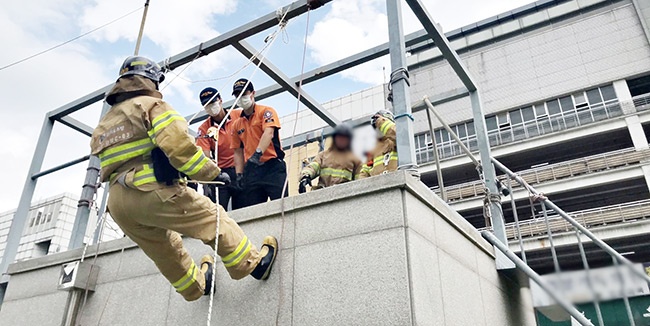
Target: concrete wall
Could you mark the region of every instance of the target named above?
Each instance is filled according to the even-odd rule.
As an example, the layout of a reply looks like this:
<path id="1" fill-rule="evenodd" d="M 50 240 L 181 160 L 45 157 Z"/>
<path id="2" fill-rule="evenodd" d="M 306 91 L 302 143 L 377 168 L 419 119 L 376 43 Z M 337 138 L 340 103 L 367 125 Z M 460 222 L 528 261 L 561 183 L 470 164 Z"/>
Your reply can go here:
<path id="1" fill-rule="evenodd" d="M 217 291 L 213 321 L 213 325 L 276 325 L 284 325 L 535 325 L 530 291 L 496 272 L 493 257 L 493 250 L 468 223 L 419 182 L 401 172 L 287 198 L 285 205 L 285 218 L 280 218 L 281 202 L 277 201 L 231 213 L 255 243 L 270 233 L 280 237 L 282 246 L 274 272 L 268 281 L 262 282 L 249 278 L 239 281 L 230 280 L 221 264 L 218 268 Z M 102 244 L 96 264 L 101 268 L 96 292 L 91 294 L 81 316 L 81 325 L 197 325 L 206 323 L 209 297 L 187 304 L 158 273 L 154 265 L 127 238 Z M 10 265 L 11 278 L 0 314 L 0 325 L 60 325 L 68 293 L 55 290 L 61 263 L 80 258 L 80 249 Z M 210 250 L 197 241 L 185 240 L 196 259 Z M 94 248 L 87 254 L 92 257 Z"/>

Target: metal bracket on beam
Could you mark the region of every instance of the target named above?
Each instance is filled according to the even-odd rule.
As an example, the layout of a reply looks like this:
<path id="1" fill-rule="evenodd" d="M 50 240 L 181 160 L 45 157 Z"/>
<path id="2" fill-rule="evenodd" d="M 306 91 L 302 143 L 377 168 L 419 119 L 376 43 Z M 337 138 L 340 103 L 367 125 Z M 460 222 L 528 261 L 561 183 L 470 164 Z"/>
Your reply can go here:
<path id="1" fill-rule="evenodd" d="M 291 79 L 283 73 L 277 67 L 270 63 L 268 59 L 264 58 L 259 68 L 262 70 L 270 77 L 295 97 L 299 97 L 301 102 L 328 124 L 332 126 L 340 125 L 340 121 L 324 108 L 303 89 L 299 89 Z M 243 40 L 233 44 L 236 49 L 245 56 L 249 58 L 253 57 L 257 51 L 249 44 Z M 259 63 L 260 58 L 256 58 L 252 61 L 255 63 Z"/>

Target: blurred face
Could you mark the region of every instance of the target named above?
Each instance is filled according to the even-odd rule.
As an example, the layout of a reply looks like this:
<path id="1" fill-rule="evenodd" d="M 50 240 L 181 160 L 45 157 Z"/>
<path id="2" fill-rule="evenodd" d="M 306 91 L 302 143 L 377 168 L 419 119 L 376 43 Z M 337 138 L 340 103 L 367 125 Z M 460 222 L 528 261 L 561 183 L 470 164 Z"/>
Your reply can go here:
<path id="1" fill-rule="evenodd" d="M 350 138 L 346 136 L 338 136 L 334 137 L 334 144 L 336 147 L 337 148 L 341 150 L 348 149 L 350 146 Z"/>

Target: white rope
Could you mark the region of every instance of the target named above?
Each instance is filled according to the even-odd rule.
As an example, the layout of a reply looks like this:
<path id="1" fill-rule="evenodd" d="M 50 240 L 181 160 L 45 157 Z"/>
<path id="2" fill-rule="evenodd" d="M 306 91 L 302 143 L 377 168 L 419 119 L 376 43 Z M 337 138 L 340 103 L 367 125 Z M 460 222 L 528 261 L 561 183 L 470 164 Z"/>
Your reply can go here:
<path id="1" fill-rule="evenodd" d="M 292 140 L 295 136 L 297 131 L 298 120 L 300 108 L 300 102 L 302 95 L 303 76 L 305 68 L 305 63 L 307 48 L 307 41 L 309 32 L 310 16 L 310 10 L 308 7 L 306 21 L 306 27 L 302 57 L 300 79 L 298 85 L 297 104 L 294 119 L 294 124 L 292 132 Z M 284 184 L 281 199 L 281 227 L 279 243 L 283 243 L 285 220 L 285 195 L 288 190 L 289 176 L 288 172 Z M 278 307 L 276 315 L 276 326 L 279 325 L 279 317 L 284 299 L 283 280 L 283 274 L 279 273 L 279 298 Z M 294 143 L 292 142 L 289 151 L 289 171 L 291 171 L 293 156 Z"/>
<path id="2" fill-rule="evenodd" d="M 219 229 L 221 216 L 220 215 L 221 209 L 219 206 L 219 190 L 216 186 L 215 192 L 217 211 L 217 215 L 215 231 L 215 241 L 213 257 L 214 262 L 212 265 L 212 281 L 210 294 L 209 305 L 207 320 L 207 325 L 211 326 L 211 321 L 214 303 L 214 299 L 216 286 L 216 263 L 218 259 Z M 284 20 L 288 12 L 288 9 L 279 20 L 278 28 L 269 41 L 267 37 L 267 46 L 264 47 L 268 51 L 277 38 L 277 33 L 282 31 L 286 27 L 286 23 Z M 217 130 L 220 130 L 228 119 L 230 115 L 237 103 L 241 98 L 245 92 L 240 92 L 236 99 L 218 126 Z M 260 50 L 257 65 L 244 87 L 246 89 L 259 69 L 266 55 L 263 51 Z M 215 153 L 215 161 L 218 161 L 218 149 Z M 251 63 L 256 59 L 255 55 L 249 59 Z M 207 103 L 213 100 L 217 96 L 217 92 Z M 199 111 L 189 120 L 191 121 L 198 115 Z"/>

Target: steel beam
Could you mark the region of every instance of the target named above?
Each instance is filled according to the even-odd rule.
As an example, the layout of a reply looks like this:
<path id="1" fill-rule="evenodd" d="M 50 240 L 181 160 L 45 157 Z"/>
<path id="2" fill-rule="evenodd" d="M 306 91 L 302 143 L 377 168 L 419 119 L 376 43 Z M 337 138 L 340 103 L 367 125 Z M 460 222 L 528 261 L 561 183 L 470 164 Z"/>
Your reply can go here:
<path id="1" fill-rule="evenodd" d="M 100 170 L 100 160 L 97 156 L 91 155 L 89 159 L 86 176 L 79 201 L 77 206 L 77 210 L 69 244 L 68 249 L 74 249 L 82 246 L 86 233 L 89 216 L 90 214 L 91 204 L 95 197 Z M 110 110 L 111 106 L 104 102 L 100 117 L 102 117 Z"/>
<path id="2" fill-rule="evenodd" d="M 88 136 L 92 136 L 93 128 L 75 119 L 70 116 L 63 116 L 65 117 L 61 117 L 58 121 L 63 124 L 79 132 Z"/>
<path id="3" fill-rule="evenodd" d="M 314 69 L 303 74 L 290 79 L 293 84 L 297 85 L 302 78 L 303 85 L 314 82 L 367 62 L 384 56 L 389 53 L 389 43 L 385 43 L 380 45 L 318 68 Z M 280 84 L 276 84 L 257 90 L 256 91 L 256 99 L 260 100 L 274 96 L 282 93 L 286 90 Z M 406 35 L 406 46 L 413 46 L 430 39 L 426 31 L 423 30 Z M 188 123 L 192 124 L 206 120 L 208 115 L 203 112 L 198 115 Z M 231 107 L 234 101 L 224 102 L 224 107 Z M 194 115 L 188 115 L 186 119 L 190 119 Z"/>
<path id="4" fill-rule="evenodd" d="M 447 38 L 438 27 L 420 0 L 406 0 L 407 3 L 439 49 L 444 57 L 449 63 L 453 69 L 465 86 L 470 92 L 477 90 L 477 85 L 464 64 L 456 52 L 451 46 Z"/>
<path id="5" fill-rule="evenodd" d="M 386 0 L 387 7 L 388 29 L 390 47 L 389 52 L 392 72 L 389 84 L 391 86 L 393 110 L 395 115 L 396 129 L 396 139 L 399 165 L 400 169 L 411 169 L 417 167 L 415 148 L 413 121 L 410 96 L 410 83 L 408 79 L 408 75 L 406 55 L 406 48 L 402 20 L 401 0 Z"/>
<path id="6" fill-rule="evenodd" d="M 210 40 L 193 47 L 160 63 L 169 69 L 174 69 L 190 62 L 199 56 L 204 56 L 244 39 L 259 33 L 272 27 L 277 25 L 279 17 L 277 12 L 272 12 L 218 36 Z M 112 87 L 112 83 L 85 96 L 48 113 L 49 117 L 57 120 L 64 116 L 68 115 L 85 107 L 103 99 L 106 92 Z M 309 6 L 307 0 L 298 0 L 282 8 L 282 16 L 286 12 L 285 20 L 289 20 L 306 12 Z M 325 4 L 331 2 L 331 0 L 319 0 L 320 3 Z"/>
<path id="7" fill-rule="evenodd" d="M 334 129 L 331 127 L 326 127 L 321 129 L 303 133 L 294 136 L 294 137 L 282 139 L 283 149 L 288 150 L 292 145 L 295 147 L 303 145 L 317 140 L 322 137 L 327 137 L 331 135 Z M 430 99 L 431 103 L 435 106 L 454 101 L 468 96 L 470 94 L 464 89 L 457 89 L 439 95 L 434 98 Z M 347 124 L 354 128 L 369 124 L 370 116 L 360 118 L 346 121 Z M 427 105 L 422 99 L 412 104 L 412 112 L 415 113 L 427 109 Z"/>
<path id="8" fill-rule="evenodd" d="M 0 278 L 3 279 L 9 265 L 14 262 L 23 232 L 25 228 L 33 196 L 37 183 L 37 179 L 33 179 L 32 176 L 40 171 L 47 149 L 54 125 L 53 121 L 47 117 L 45 117 L 34 153 L 25 182 L 18 207 L 12 220 L 7 239 L 6 245 L 0 263 Z"/>
<path id="9" fill-rule="evenodd" d="M 89 159 L 91 155 L 87 155 L 85 156 L 74 160 L 54 167 L 34 174 L 30 177 L 34 180 L 47 175 L 58 171 L 77 164 L 85 161 Z"/>
<path id="10" fill-rule="evenodd" d="M 304 89 L 300 90 L 296 84 L 278 68 L 271 63 L 268 59 L 264 58 L 260 65 L 260 69 L 295 97 L 299 98 L 302 103 L 328 124 L 331 126 L 335 126 L 341 123 L 339 120 L 326 110 L 314 99 L 310 95 L 306 93 Z M 242 40 L 233 44 L 236 49 L 245 56 L 249 58 L 253 57 L 258 51 L 245 41 Z M 260 59 L 256 57 L 253 62 L 258 65 Z"/>

